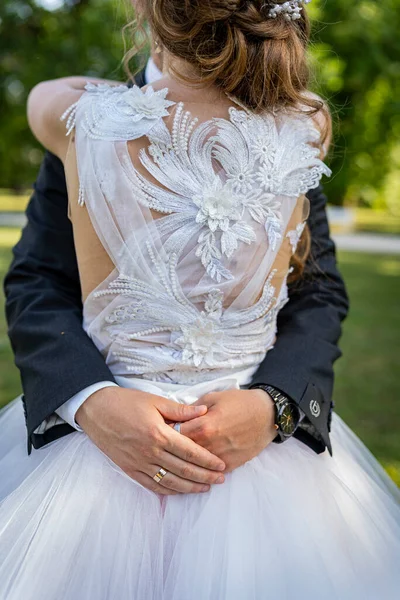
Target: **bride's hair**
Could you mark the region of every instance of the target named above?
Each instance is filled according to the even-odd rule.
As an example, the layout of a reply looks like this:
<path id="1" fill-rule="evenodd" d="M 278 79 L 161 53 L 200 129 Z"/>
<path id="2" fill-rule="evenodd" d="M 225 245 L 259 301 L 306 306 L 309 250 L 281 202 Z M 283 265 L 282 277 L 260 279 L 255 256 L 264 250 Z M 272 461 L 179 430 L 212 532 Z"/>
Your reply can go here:
<path id="1" fill-rule="evenodd" d="M 180 58 L 193 67 L 191 75 L 179 73 L 171 65 L 171 70 L 175 77 L 186 83 L 214 85 L 234 97 L 251 110 L 258 112 L 288 109 L 319 116 L 318 121 L 321 131 L 320 147 L 321 151 L 330 131 L 331 123 L 328 108 L 319 98 L 308 92 L 309 76 L 307 61 L 307 48 L 310 32 L 310 23 L 304 6 L 297 20 L 286 19 L 284 14 L 272 19 L 269 13 L 275 4 L 283 4 L 283 0 L 273 2 L 266 0 L 136 0 L 139 5 L 139 27 L 142 19 L 148 20 L 155 40 L 173 56 Z M 297 279 L 301 276 L 310 248 L 309 232 L 307 227 L 293 261 L 294 270 L 290 279 Z"/>

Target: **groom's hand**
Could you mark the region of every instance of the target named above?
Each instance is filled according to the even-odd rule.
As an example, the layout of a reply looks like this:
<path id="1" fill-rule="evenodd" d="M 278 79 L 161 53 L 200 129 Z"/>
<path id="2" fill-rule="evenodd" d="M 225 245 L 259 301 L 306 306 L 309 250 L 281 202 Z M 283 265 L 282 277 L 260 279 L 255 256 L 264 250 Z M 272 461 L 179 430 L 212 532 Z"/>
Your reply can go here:
<path id="1" fill-rule="evenodd" d="M 224 479 L 221 472 L 225 470 L 225 463 L 206 449 L 174 430 L 166 421 L 183 422 L 206 414 L 207 408 L 199 403 L 195 406 L 186 406 L 159 396 L 139 391 L 113 387 L 109 387 L 95 392 L 85 401 L 76 413 L 76 421 L 99 448 L 115 463 L 133 479 L 154 492 L 165 495 L 180 493 L 196 493 L 210 490 L 210 484 L 222 483 Z M 159 483 L 154 482 L 153 477 L 162 466 L 168 472 Z"/>
<path id="2" fill-rule="evenodd" d="M 232 389 L 225 391 L 208 393 L 198 400 L 194 405 L 205 405 L 209 408 L 205 414 L 182 424 L 181 433 L 219 457 L 226 463 L 226 472 L 230 472 L 256 456 L 271 443 L 276 436 L 274 403 L 268 394 L 261 389 L 247 390 Z"/>

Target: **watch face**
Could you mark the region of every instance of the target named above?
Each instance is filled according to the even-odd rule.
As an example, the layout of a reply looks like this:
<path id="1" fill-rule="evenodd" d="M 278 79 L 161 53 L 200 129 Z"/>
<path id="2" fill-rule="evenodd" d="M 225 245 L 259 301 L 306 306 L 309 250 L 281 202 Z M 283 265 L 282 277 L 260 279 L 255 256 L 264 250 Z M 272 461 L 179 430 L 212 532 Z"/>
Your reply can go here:
<path id="1" fill-rule="evenodd" d="M 286 404 L 282 410 L 279 416 L 279 425 L 281 430 L 284 435 L 288 436 L 292 435 L 295 431 L 298 423 L 298 413 L 297 408 L 290 404 Z"/>

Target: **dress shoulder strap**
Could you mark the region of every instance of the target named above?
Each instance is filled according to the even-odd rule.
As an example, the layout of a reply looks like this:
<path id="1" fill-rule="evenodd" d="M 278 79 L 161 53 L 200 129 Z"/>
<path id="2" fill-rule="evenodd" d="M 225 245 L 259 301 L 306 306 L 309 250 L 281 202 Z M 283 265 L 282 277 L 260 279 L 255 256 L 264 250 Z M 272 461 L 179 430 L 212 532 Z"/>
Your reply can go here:
<path id="1" fill-rule="evenodd" d="M 62 115 L 61 119 L 66 121 L 67 135 L 78 125 L 89 138 L 107 141 L 129 141 L 148 134 L 159 120 L 168 115 L 168 108 L 176 103 L 167 99 L 168 88 L 156 91 L 149 85 L 145 91 L 136 86 L 130 87 L 123 85 L 96 84 L 86 83 L 85 92 L 78 101 L 74 104 Z"/>

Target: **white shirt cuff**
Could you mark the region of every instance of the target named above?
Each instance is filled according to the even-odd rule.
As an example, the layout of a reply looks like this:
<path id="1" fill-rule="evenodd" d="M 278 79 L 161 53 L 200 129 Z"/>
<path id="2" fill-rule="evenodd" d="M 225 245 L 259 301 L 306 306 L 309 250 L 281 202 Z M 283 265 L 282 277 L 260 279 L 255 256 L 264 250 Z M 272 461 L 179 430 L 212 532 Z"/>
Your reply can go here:
<path id="1" fill-rule="evenodd" d="M 109 381 L 102 381 L 87 387 L 76 394 L 62 405 L 55 411 L 62 419 L 78 431 L 83 431 L 82 429 L 75 420 L 75 415 L 82 404 L 87 400 L 89 396 L 98 391 L 107 387 L 119 387 L 116 383 Z"/>

